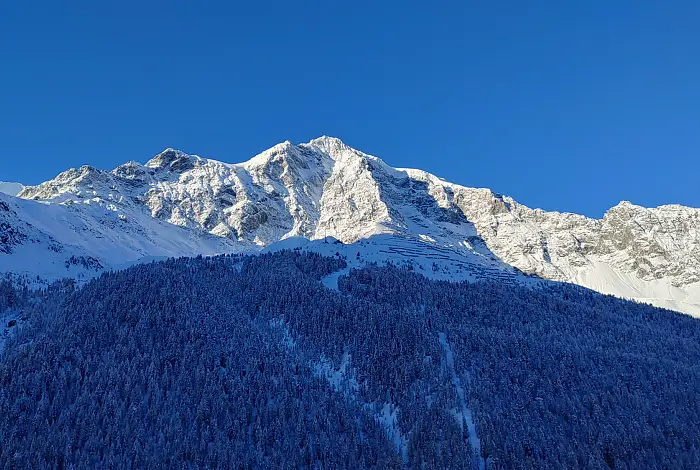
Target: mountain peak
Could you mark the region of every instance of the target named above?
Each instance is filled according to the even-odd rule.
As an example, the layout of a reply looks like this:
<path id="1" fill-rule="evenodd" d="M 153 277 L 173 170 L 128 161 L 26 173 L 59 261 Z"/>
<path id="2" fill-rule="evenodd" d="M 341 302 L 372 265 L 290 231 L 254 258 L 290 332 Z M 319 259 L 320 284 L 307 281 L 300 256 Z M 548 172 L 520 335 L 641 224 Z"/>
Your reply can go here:
<path id="1" fill-rule="evenodd" d="M 307 143 L 303 143 L 296 145 L 289 140 L 279 143 L 257 155 L 243 164 L 249 167 L 258 167 L 267 165 L 273 159 L 280 158 L 284 159 L 291 158 L 292 161 L 302 162 L 310 158 L 314 161 L 318 159 L 321 153 L 334 161 L 347 159 L 349 155 L 360 156 L 364 154 L 351 148 L 337 138 L 324 135 L 320 137 L 313 139 Z"/>
<path id="2" fill-rule="evenodd" d="M 193 167 L 191 156 L 179 150 L 171 148 L 167 148 L 147 162 L 145 166 L 153 169 L 160 170 L 168 168 L 172 171 L 184 171 Z"/>
<path id="3" fill-rule="evenodd" d="M 303 145 L 309 147 L 316 148 L 333 157 L 344 151 L 353 150 L 338 138 L 324 135 L 310 141 L 309 143 Z"/>
<path id="4" fill-rule="evenodd" d="M 346 146 L 342 140 L 333 136 L 323 135 L 318 137 L 311 140 L 307 145 L 329 145 L 327 144 L 335 145 Z"/>
<path id="5" fill-rule="evenodd" d="M 638 206 L 627 200 L 622 200 L 614 207 L 617 208 L 625 208 L 640 207 L 642 206 Z"/>
<path id="6" fill-rule="evenodd" d="M 294 145 L 291 141 L 287 140 L 284 141 L 279 143 L 275 145 L 263 153 L 274 154 L 278 152 L 284 152 L 288 151 L 294 147 Z"/>

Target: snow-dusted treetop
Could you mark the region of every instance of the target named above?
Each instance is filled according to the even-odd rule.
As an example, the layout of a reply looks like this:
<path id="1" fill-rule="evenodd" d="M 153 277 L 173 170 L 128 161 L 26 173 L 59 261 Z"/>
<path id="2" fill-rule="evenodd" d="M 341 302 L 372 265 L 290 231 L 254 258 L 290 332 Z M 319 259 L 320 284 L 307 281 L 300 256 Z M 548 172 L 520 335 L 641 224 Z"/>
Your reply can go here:
<path id="1" fill-rule="evenodd" d="M 316 240 L 331 236 L 347 244 L 382 234 L 393 234 L 418 241 L 490 265 L 503 263 L 547 279 L 573 282 L 605 292 L 652 302 L 658 305 L 700 315 L 700 210 L 676 205 L 648 209 L 624 201 L 609 210 L 602 219 L 591 219 L 580 215 L 531 209 L 493 191 L 456 185 L 421 170 L 391 168 L 380 159 L 351 148 L 336 138 L 324 136 L 299 146 L 285 141 L 240 164 L 231 164 L 166 149 L 145 164 L 131 161 L 109 172 L 86 166 L 61 173 L 55 179 L 23 190 L 18 197 L 41 202 L 41 209 L 54 215 L 30 219 L 25 216 L 38 211 L 30 201 L 9 200 L 18 220 L 28 220 L 33 227 L 65 246 L 79 245 L 80 251 L 99 260 L 103 266 L 114 266 L 113 256 L 127 262 L 150 256 L 167 256 L 255 249 L 293 236 Z M 57 228 L 44 221 L 53 217 L 70 222 Z M 14 269 L 15 264 L 0 260 L 0 270 Z M 108 243 L 111 249 L 93 249 Z"/>

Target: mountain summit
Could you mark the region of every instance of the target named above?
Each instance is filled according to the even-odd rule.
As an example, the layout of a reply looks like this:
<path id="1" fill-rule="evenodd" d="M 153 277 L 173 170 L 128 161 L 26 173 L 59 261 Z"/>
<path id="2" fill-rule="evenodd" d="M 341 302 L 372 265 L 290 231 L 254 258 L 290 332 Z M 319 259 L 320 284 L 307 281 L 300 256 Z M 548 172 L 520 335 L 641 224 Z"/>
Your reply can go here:
<path id="1" fill-rule="evenodd" d="M 242 163 L 229 164 L 168 148 L 144 164 L 129 161 L 110 172 L 87 166 L 63 172 L 52 180 L 20 191 L 18 199 L 3 196 L 5 241 L 6 251 L 0 255 L 0 270 L 39 276 L 88 275 L 95 266 L 111 267 L 157 256 L 174 256 L 255 250 L 292 237 L 320 240 L 331 236 L 347 245 L 382 234 L 418 241 L 424 247 L 449 250 L 450 256 L 461 256 L 490 265 L 512 266 L 523 272 L 551 280 L 576 283 L 606 293 L 637 299 L 700 316 L 700 210 L 676 205 L 648 209 L 625 201 L 607 211 L 603 219 L 591 219 L 580 215 L 531 209 L 493 191 L 456 185 L 421 170 L 392 168 L 380 159 L 350 147 L 337 138 L 325 136 L 299 145 L 283 142 Z M 29 250 L 41 259 L 35 273 L 30 262 L 18 263 L 21 252 Z M 78 269 L 70 259 L 78 259 Z"/>

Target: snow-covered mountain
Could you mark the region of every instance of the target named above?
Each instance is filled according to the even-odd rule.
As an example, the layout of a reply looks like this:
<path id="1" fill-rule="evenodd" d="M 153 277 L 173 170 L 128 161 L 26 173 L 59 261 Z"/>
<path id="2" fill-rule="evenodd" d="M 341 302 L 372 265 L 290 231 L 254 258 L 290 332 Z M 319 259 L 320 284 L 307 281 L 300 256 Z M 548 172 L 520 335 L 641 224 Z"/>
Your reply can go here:
<path id="1" fill-rule="evenodd" d="M 632 298 L 700 316 L 700 210 L 676 205 L 648 209 L 624 202 L 609 210 L 602 219 L 531 209 L 490 190 L 462 187 L 420 170 L 392 168 L 376 157 L 357 151 L 335 138 L 323 137 L 302 145 L 283 142 L 245 162 L 229 164 L 168 149 L 144 164 L 129 162 L 109 172 L 87 166 L 66 171 L 50 181 L 21 190 L 19 198 L 0 197 L 5 211 L 0 213 L 0 270 L 49 278 L 72 273 L 77 265 L 85 274 L 158 256 L 205 254 L 259 249 L 295 236 L 318 241 L 330 236 L 346 244 L 358 242 L 358 253 L 406 262 L 414 259 L 428 274 L 451 278 L 473 277 L 474 272 L 530 273 L 551 280 L 572 282 L 606 293 Z"/>
<path id="2" fill-rule="evenodd" d="M 0 193 L 7 194 L 13 196 L 17 196 L 24 188 L 23 184 L 12 182 L 0 182 Z"/>

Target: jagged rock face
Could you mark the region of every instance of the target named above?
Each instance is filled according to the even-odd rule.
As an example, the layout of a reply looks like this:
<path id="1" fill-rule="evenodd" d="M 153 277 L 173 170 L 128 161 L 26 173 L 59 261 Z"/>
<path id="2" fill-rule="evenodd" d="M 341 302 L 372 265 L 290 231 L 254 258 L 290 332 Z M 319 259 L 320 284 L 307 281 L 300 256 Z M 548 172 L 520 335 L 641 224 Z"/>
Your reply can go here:
<path id="1" fill-rule="evenodd" d="M 676 205 L 671 205 L 648 209 L 624 202 L 607 212 L 601 224 L 599 253 L 606 256 L 622 268 L 633 272 L 640 278 L 645 280 L 671 278 L 675 286 L 683 286 L 700 281 L 700 210 Z"/>
<path id="2" fill-rule="evenodd" d="M 143 165 L 133 162 L 122 165 L 110 173 L 89 167 L 68 170 L 53 180 L 34 187 L 27 187 L 20 194 L 21 198 L 66 203 L 107 203 L 119 206 L 141 206 L 154 217 L 184 227 L 263 246 L 290 236 L 319 237 L 331 234 L 348 243 L 378 232 L 378 223 L 391 222 L 386 204 L 381 200 L 379 187 L 372 174 L 370 158 L 378 165 L 385 165 L 378 160 L 351 149 L 338 141 L 334 143 L 324 139 L 297 146 L 287 142 L 276 146 L 242 164 L 229 164 L 188 155 L 170 148 Z"/>
<path id="3" fill-rule="evenodd" d="M 27 240 L 28 236 L 21 228 L 16 221 L 16 214 L 7 203 L 0 201 L 0 253 L 11 254 L 15 246 L 20 245 Z"/>
<path id="4" fill-rule="evenodd" d="M 511 210 L 490 214 L 482 210 L 479 204 L 467 204 L 461 206 L 491 249 L 506 262 L 528 272 L 535 273 L 549 279 L 571 281 L 573 269 L 584 268 L 593 261 L 600 261 L 625 272 L 633 274 L 643 280 L 668 278 L 674 286 L 684 286 L 700 281 L 700 222 L 698 210 L 679 206 L 663 206 L 652 210 L 624 202 L 609 210 L 601 220 L 595 220 L 572 214 L 549 213 L 525 207 L 506 197 Z M 492 205 L 495 211 L 501 210 L 500 200 L 494 199 Z"/>
<path id="5" fill-rule="evenodd" d="M 412 177 L 427 182 L 432 188 L 428 191 L 446 204 L 455 205 L 474 226 L 491 251 L 504 261 L 528 273 L 534 273 L 548 279 L 570 281 L 572 269 L 585 267 L 595 260 L 599 260 L 623 271 L 632 273 L 642 280 L 669 278 L 678 287 L 700 282 L 700 210 L 676 205 L 663 206 L 650 209 L 623 202 L 608 211 L 603 219 L 597 220 L 574 214 L 551 212 L 528 208 L 508 197 L 504 197 L 484 189 L 467 188 L 445 182 L 418 170 L 407 170 Z M 448 189 L 452 196 L 450 201 L 440 193 Z"/>
<path id="6" fill-rule="evenodd" d="M 632 276 L 634 282 L 650 283 L 662 281 L 679 288 L 697 285 L 700 280 L 700 210 L 679 206 L 663 206 L 652 210 L 624 202 L 608 211 L 600 221 L 577 215 L 531 209 L 487 189 L 469 188 L 452 184 L 423 171 L 394 169 L 379 159 L 351 148 L 336 138 L 324 137 L 299 145 L 283 142 L 242 164 L 228 164 L 167 149 L 143 165 L 131 161 L 109 172 L 86 166 L 64 172 L 52 181 L 22 190 L 20 197 L 76 207 L 100 205 L 132 221 L 144 214 L 159 221 L 189 229 L 196 236 L 215 236 L 243 246 L 264 246 L 295 235 L 317 240 L 330 235 L 348 244 L 376 234 L 398 233 L 459 251 L 501 260 L 527 273 L 536 274 L 547 279 L 575 282 L 605 291 L 596 281 L 602 265 L 614 275 Z M 620 291 L 622 295 L 644 297 Z"/>

